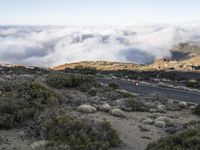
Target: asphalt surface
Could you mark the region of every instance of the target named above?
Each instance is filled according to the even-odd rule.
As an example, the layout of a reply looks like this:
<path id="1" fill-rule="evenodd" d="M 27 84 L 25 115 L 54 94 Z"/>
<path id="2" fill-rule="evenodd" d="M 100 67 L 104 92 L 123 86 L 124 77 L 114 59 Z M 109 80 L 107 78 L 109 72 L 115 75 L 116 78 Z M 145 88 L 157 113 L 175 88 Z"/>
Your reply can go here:
<path id="1" fill-rule="evenodd" d="M 200 93 L 198 92 L 193 92 L 181 90 L 170 88 L 161 87 L 157 87 L 140 83 L 139 84 L 138 86 L 132 82 L 119 80 L 115 79 L 106 79 L 98 78 L 99 81 L 106 84 L 107 83 L 113 82 L 119 84 L 121 89 L 128 90 L 126 91 L 137 93 L 141 95 L 150 94 L 155 93 L 160 95 L 165 98 L 170 99 L 181 101 L 183 101 L 191 103 L 195 103 L 200 104 Z"/>

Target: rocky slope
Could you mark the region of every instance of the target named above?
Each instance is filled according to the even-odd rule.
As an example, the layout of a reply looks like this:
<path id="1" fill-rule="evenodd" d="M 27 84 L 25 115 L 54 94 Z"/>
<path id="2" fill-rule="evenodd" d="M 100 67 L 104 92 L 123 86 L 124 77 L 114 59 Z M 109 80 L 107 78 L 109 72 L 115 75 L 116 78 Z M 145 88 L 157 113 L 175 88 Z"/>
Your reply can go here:
<path id="1" fill-rule="evenodd" d="M 147 65 L 139 65 L 128 63 L 113 62 L 97 61 L 87 61 L 76 63 L 66 64 L 52 68 L 55 70 L 64 70 L 65 68 L 69 68 L 73 69 L 79 66 L 88 67 L 93 67 L 100 71 L 116 71 L 121 70 L 140 71 L 161 70 L 165 70 L 165 71 L 169 70 L 180 71 L 197 71 L 197 73 L 200 69 L 200 56 L 196 56 L 196 57 L 189 58 L 184 60 L 171 60 L 173 61 L 163 59 L 155 61 L 153 64 Z"/>

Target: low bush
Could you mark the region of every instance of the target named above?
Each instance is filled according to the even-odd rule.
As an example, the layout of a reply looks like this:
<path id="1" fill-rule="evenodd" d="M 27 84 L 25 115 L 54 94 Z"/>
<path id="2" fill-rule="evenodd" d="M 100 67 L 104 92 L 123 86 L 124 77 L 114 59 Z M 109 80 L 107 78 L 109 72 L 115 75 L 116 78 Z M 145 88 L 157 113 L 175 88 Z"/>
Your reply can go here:
<path id="1" fill-rule="evenodd" d="M 62 74 L 56 73 L 58 74 L 51 74 L 47 76 L 47 80 L 46 80 L 48 85 L 49 85 L 56 88 L 60 89 L 66 87 L 73 87 L 72 78 L 68 75 Z"/>
<path id="2" fill-rule="evenodd" d="M 129 100 L 128 101 L 128 105 L 132 108 L 132 112 L 133 111 L 143 112 L 147 110 L 145 107 L 145 105 L 140 101 L 133 98 Z"/>
<path id="3" fill-rule="evenodd" d="M 48 69 L 36 67 L 29 67 L 19 66 L 5 67 L 1 66 L 2 70 L 0 70 L 0 72 L 2 72 L 6 74 L 15 74 L 19 75 L 24 74 L 36 74 L 40 75 L 42 74 L 46 74 L 50 72 Z"/>
<path id="4" fill-rule="evenodd" d="M 109 85 L 108 86 L 114 89 L 119 89 L 120 85 L 116 83 L 112 82 L 107 84 Z"/>
<path id="5" fill-rule="evenodd" d="M 193 113 L 199 116 L 200 116 L 200 104 L 194 109 Z"/>
<path id="6" fill-rule="evenodd" d="M 71 148 L 69 149 L 78 150 L 89 150 L 93 149 L 96 150 L 103 149 L 101 150 L 106 150 L 111 147 L 115 146 L 120 142 L 118 134 L 111 126 L 110 123 L 104 121 L 102 122 L 95 122 L 93 121 L 80 119 L 74 116 L 70 116 L 65 110 L 60 109 L 55 111 L 54 112 L 54 113 L 50 115 L 50 116 L 46 118 L 42 126 L 42 131 L 44 135 L 46 140 L 51 141 L 53 145 L 58 145 L 62 144 L 67 145 Z"/>
<path id="7" fill-rule="evenodd" d="M 129 79 L 138 79 L 138 75 L 134 74 L 128 74 L 127 77 Z"/>
<path id="8" fill-rule="evenodd" d="M 94 75 L 98 72 L 97 71 L 95 67 L 85 67 L 80 65 L 78 66 L 77 66 L 74 68 L 75 72 L 82 74 L 89 74 Z"/>
<path id="9" fill-rule="evenodd" d="M 194 87 L 192 88 L 198 87 L 198 81 L 194 79 L 190 79 L 192 80 L 187 81 L 186 85 L 189 87 Z"/>
<path id="10" fill-rule="evenodd" d="M 5 81 L 3 81 L 6 83 L 4 83 L 1 82 L 0 87 L 3 93 L 2 95 L 3 95 L 0 99 L 0 128 L 11 128 L 25 122 L 30 119 L 33 119 L 34 117 L 37 113 L 42 111 L 48 105 L 56 104 L 58 102 L 56 96 L 50 91 L 38 83 L 37 83 L 30 81 L 13 81 L 13 83 L 12 83 Z M 9 84 L 9 88 L 8 89 L 6 88 Z"/>
<path id="11" fill-rule="evenodd" d="M 120 99 L 121 98 L 133 98 L 136 97 L 132 94 L 128 92 L 118 91 Z"/>
<path id="12" fill-rule="evenodd" d="M 148 145 L 147 149 L 145 150 L 199 150 L 200 148 L 200 128 L 195 128 L 197 129 L 189 129 L 179 132 L 176 133 L 160 139 L 158 141 Z"/>
<path id="13" fill-rule="evenodd" d="M 93 88 L 92 88 L 87 91 L 89 95 L 94 96 L 98 95 L 97 94 L 97 89 Z"/>
<path id="14" fill-rule="evenodd" d="M 56 73 L 48 75 L 47 80 L 46 79 L 47 84 L 55 88 L 61 89 L 62 88 L 76 88 L 80 87 L 84 85 L 89 85 L 90 87 L 96 85 L 97 83 L 97 82 L 93 76 L 87 75 L 72 75 L 59 73 Z"/>

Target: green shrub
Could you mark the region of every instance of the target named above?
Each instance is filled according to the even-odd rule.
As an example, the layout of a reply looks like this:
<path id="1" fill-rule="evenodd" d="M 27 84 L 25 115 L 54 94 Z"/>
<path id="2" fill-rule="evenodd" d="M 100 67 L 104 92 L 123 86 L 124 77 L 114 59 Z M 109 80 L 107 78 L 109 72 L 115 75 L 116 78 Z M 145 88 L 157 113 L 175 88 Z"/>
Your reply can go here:
<path id="1" fill-rule="evenodd" d="M 188 129 L 163 138 L 159 139 L 158 141 L 148 145 L 148 146 L 146 150 L 199 150 L 200 148 L 200 128 L 195 128 L 197 129 Z"/>
<path id="2" fill-rule="evenodd" d="M 48 117 L 47 117 L 42 127 L 45 138 L 49 141 L 53 141 L 51 142 L 55 144 L 53 145 L 58 145 L 62 143 L 64 143 L 64 145 L 68 145 L 74 150 L 80 150 L 85 149 L 83 150 L 100 149 L 105 150 L 109 148 L 110 147 L 115 146 L 120 142 L 119 137 L 117 132 L 111 127 L 110 123 L 103 121 L 105 122 L 95 122 L 88 120 L 78 119 L 78 118 L 74 116 L 70 116 L 65 110 L 59 110 L 57 111 L 53 111 L 55 112 Z"/>
<path id="3" fill-rule="evenodd" d="M 118 91 L 118 92 L 120 95 L 119 94 L 120 98 L 132 98 L 136 97 L 132 94 L 128 92 Z"/>
<path id="4" fill-rule="evenodd" d="M 132 109 L 132 111 L 137 111 L 142 112 L 148 110 L 144 107 L 146 106 L 141 102 L 142 101 L 136 100 L 132 98 L 132 100 L 131 98 L 128 102 L 128 104 Z"/>
<path id="5" fill-rule="evenodd" d="M 30 81 L 14 81 L 11 83 L 4 81 L 6 83 L 10 86 L 9 90 L 4 90 L 2 95 L 3 95 L 0 99 L 0 128 L 11 128 L 15 126 L 25 122 L 30 119 L 33 119 L 37 113 L 41 112 L 48 105 L 56 104 L 58 101 L 54 93 L 53 93 L 38 83 Z M 1 89 L 4 89 L 4 85 L 8 86 L 2 82 L 0 85 Z M 7 119 L 7 123 L 3 120 Z"/>
<path id="6" fill-rule="evenodd" d="M 77 73 L 84 74 L 89 74 L 94 75 L 98 72 L 97 71 L 95 67 L 86 67 L 79 65 L 80 66 L 76 66 L 74 69 Z"/>
<path id="7" fill-rule="evenodd" d="M 128 73 L 127 78 L 132 79 L 138 79 L 138 75 L 134 74 L 129 74 Z"/>
<path id="8" fill-rule="evenodd" d="M 108 86 L 114 89 L 119 89 L 120 85 L 116 83 L 112 82 L 107 84 L 109 85 Z"/>
<path id="9" fill-rule="evenodd" d="M 49 76 L 48 74 L 47 80 L 47 84 L 51 86 L 59 89 L 61 88 L 68 87 L 72 87 L 72 78 L 70 76 L 62 74 L 50 74 Z"/>
<path id="10" fill-rule="evenodd" d="M 200 104 L 194 109 L 193 113 L 199 116 L 200 116 Z"/>
<path id="11" fill-rule="evenodd" d="M 189 87 L 198 87 L 198 81 L 194 79 L 190 79 L 192 80 L 187 81 L 186 85 Z"/>
<path id="12" fill-rule="evenodd" d="M 11 128 L 16 125 L 16 122 L 14 116 L 10 114 L 6 114 L 0 113 L 0 128 L 4 128 L 7 129 Z"/>
<path id="13" fill-rule="evenodd" d="M 97 90 L 94 88 L 92 88 L 88 90 L 88 94 L 92 96 L 96 96 L 97 94 Z"/>
<path id="14" fill-rule="evenodd" d="M 57 73 L 55 74 L 50 74 L 47 78 L 47 84 L 55 88 L 61 89 L 62 88 L 81 88 L 82 86 L 86 86 L 86 85 L 90 87 L 95 86 L 96 86 L 97 82 L 93 76 L 87 75 L 73 75 Z"/>
<path id="15" fill-rule="evenodd" d="M 11 66 L 11 71 L 16 74 L 23 74 L 27 73 L 27 71 L 26 67 L 22 66 L 13 66 L 12 68 Z"/>

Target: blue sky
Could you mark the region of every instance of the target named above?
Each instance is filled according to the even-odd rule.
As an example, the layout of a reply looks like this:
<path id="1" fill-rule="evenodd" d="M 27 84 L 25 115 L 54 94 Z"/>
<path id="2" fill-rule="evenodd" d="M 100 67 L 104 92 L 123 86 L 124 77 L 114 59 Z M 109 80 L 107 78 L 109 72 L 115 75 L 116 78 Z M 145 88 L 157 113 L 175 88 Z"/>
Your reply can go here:
<path id="1" fill-rule="evenodd" d="M 0 0 L 0 24 L 18 24 L 25 25 L 23 24 L 36 25 L 84 25 L 107 24 L 130 24 L 134 22 L 148 22 L 171 23 L 178 23 L 186 21 L 193 21 L 200 20 L 200 0 Z"/>

